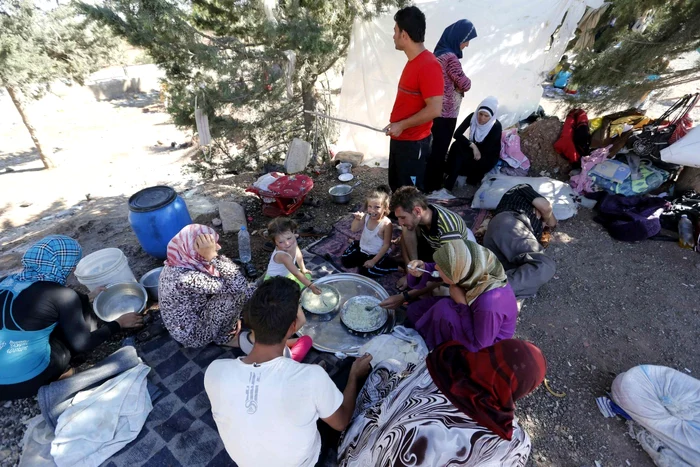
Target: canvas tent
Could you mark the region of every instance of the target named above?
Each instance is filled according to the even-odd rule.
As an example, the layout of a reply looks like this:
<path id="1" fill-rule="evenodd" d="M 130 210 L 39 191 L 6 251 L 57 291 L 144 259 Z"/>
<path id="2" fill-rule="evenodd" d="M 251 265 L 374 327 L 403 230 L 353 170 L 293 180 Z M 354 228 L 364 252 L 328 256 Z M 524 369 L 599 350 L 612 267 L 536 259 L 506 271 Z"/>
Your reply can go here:
<path id="1" fill-rule="evenodd" d="M 479 0 L 418 0 L 414 3 L 425 13 L 427 24 L 425 46 L 432 51 L 446 26 L 465 17 L 474 23 L 479 36 L 464 50 L 463 68 L 472 81 L 472 87 L 463 100 L 460 118 L 466 117 L 485 96 L 494 95 L 499 99 L 498 117 L 505 128 L 536 110 L 542 94 L 541 83 L 546 73 L 553 68 L 562 55 L 587 7 L 599 8 L 604 0 L 534 0 L 527 2 L 515 0 L 493 0 L 486 2 Z M 395 50 L 393 42 L 393 11 L 370 22 L 357 21 L 354 25 L 343 78 L 338 117 L 382 128 L 388 124 L 400 74 L 406 62 L 405 53 Z M 380 133 L 341 123 L 338 150 L 358 150 L 365 154 L 365 164 L 387 166 L 389 139 Z"/>

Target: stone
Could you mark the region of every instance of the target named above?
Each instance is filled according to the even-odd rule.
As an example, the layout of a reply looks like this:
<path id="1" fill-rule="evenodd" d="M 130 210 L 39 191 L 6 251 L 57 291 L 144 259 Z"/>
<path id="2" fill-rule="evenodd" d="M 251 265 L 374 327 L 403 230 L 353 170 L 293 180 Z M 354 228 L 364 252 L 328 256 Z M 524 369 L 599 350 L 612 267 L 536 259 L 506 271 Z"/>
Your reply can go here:
<path id="1" fill-rule="evenodd" d="M 207 225 L 217 214 L 218 208 L 209 198 L 202 196 L 195 196 L 185 200 L 190 216 L 194 223 Z"/>
<path id="2" fill-rule="evenodd" d="M 241 227 L 247 227 L 247 222 L 244 208 L 240 204 L 233 202 L 227 202 L 223 201 L 219 203 L 219 217 L 222 223 L 224 233 L 229 233 L 231 232 L 236 233 L 240 231 Z"/>
<path id="3" fill-rule="evenodd" d="M 364 154 L 360 152 L 352 151 L 340 151 L 334 156 L 334 161 L 341 162 L 348 162 L 352 164 L 353 168 L 357 167 L 361 165 L 364 159 Z"/>
<path id="4" fill-rule="evenodd" d="M 296 137 L 291 143 L 286 157 L 284 166 L 286 173 L 291 174 L 301 172 L 305 170 L 311 160 L 312 150 L 311 144 Z"/>
<path id="5" fill-rule="evenodd" d="M 222 221 L 218 218 L 215 218 L 211 220 L 213 226 L 218 227 L 222 225 Z"/>
<path id="6" fill-rule="evenodd" d="M 689 190 L 693 190 L 700 193 L 700 168 L 690 167 L 684 167 L 677 179 L 675 187 L 675 194 L 681 194 Z"/>

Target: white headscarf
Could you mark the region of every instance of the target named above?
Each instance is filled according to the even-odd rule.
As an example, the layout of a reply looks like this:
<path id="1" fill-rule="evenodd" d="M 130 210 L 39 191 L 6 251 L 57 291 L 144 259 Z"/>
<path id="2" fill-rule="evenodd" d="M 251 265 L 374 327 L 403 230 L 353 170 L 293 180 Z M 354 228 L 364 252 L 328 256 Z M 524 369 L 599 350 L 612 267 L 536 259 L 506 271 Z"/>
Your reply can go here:
<path id="1" fill-rule="evenodd" d="M 477 108 L 472 117 L 470 127 L 470 135 L 469 139 L 474 142 L 482 142 L 489 133 L 497 120 L 496 115 L 498 108 L 498 101 L 496 97 L 490 96 L 482 101 Z M 482 125 L 478 123 L 478 112 L 484 110 L 491 114 L 491 118 L 487 123 Z"/>

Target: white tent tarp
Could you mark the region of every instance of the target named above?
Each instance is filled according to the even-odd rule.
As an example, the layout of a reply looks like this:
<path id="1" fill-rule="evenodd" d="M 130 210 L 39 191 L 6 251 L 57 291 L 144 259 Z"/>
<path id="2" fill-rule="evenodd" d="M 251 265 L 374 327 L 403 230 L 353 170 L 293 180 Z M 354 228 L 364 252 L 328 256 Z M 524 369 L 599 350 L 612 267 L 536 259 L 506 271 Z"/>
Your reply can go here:
<path id="1" fill-rule="evenodd" d="M 686 135 L 676 142 L 660 151 L 660 156 L 663 161 L 679 165 L 695 167 L 700 167 L 700 127 L 695 127 L 689 131 Z"/>
<path id="2" fill-rule="evenodd" d="M 427 28 L 425 42 L 427 48 L 432 51 L 446 27 L 459 19 L 468 18 L 475 25 L 478 35 L 464 51 L 463 67 L 473 86 L 463 100 L 460 118 L 465 118 L 487 95 L 495 95 L 499 100 L 498 117 L 504 128 L 527 116 L 537 109 L 542 93 L 541 83 L 545 74 L 555 66 L 565 49 L 587 7 L 599 8 L 604 0 L 533 0 L 528 2 L 515 0 L 445 0 L 421 1 L 416 2 L 426 16 Z M 369 22 L 358 21 L 354 25 L 345 68 L 338 117 L 380 128 L 387 126 L 395 97 L 399 78 L 406 61 L 405 53 L 395 50 L 393 41 L 394 11 Z M 365 153 L 365 164 L 372 165 L 377 161 L 384 167 L 388 162 L 389 138 L 380 133 L 347 124 L 341 124 L 338 148 L 342 150 L 356 150 Z"/>

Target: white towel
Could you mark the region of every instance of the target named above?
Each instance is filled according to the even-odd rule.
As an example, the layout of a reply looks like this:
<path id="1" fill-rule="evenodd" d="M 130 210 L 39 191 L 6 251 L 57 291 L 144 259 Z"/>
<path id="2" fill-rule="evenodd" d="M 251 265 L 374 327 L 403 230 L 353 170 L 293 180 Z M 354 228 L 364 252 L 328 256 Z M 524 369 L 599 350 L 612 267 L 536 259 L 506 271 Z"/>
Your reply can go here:
<path id="1" fill-rule="evenodd" d="M 373 358 L 371 363 L 374 368 L 381 362 L 389 359 L 393 359 L 404 365 L 408 363 L 417 364 L 425 360 L 429 352 L 427 347 L 422 337 L 413 329 L 398 326 L 394 328 L 391 334 L 382 334 L 375 337 L 360 348 L 359 354 L 370 353 Z"/>
<path id="2" fill-rule="evenodd" d="M 79 392 L 73 399 L 70 406 L 59 417 L 54 439 L 51 445 L 51 454 L 59 467 L 97 467 L 137 437 L 153 407 L 147 389 L 146 377 L 151 368 L 142 363 L 92 390 Z"/>

